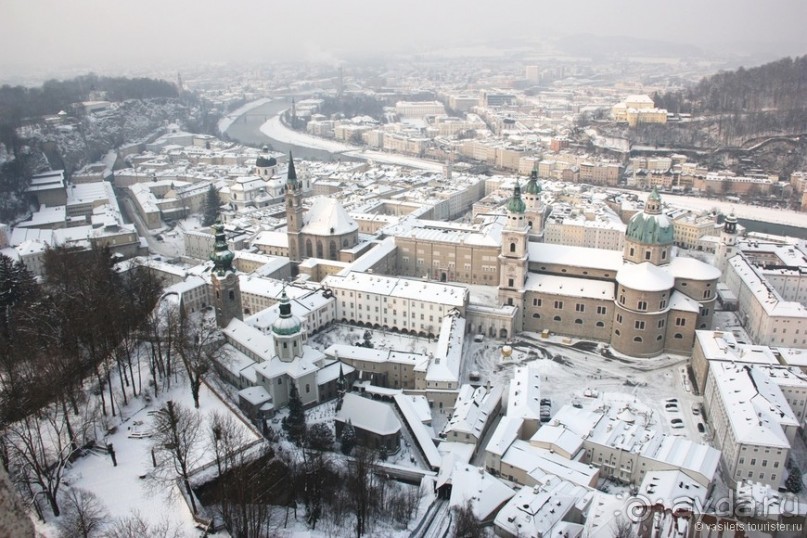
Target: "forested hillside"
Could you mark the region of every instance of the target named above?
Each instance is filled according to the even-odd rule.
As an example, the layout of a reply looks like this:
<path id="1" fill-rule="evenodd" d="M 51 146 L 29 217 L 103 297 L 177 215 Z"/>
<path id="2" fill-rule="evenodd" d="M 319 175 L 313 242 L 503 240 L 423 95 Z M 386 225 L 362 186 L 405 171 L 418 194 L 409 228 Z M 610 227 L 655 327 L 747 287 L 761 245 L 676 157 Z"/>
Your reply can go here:
<path id="1" fill-rule="evenodd" d="M 657 106 L 678 113 L 709 114 L 729 113 L 733 114 L 778 111 L 804 110 L 807 106 L 807 56 L 794 58 L 786 58 L 757 67 L 746 69 L 741 67 L 735 71 L 719 73 L 701 80 L 697 85 L 684 91 L 668 92 L 654 95 L 654 100 Z"/>
<path id="2" fill-rule="evenodd" d="M 165 81 L 143 78 L 100 77 L 90 74 L 63 81 L 51 80 L 36 88 L 0 86 L 0 214 L 0 222 L 7 222 L 25 214 L 27 203 L 24 193 L 32 174 L 45 167 L 64 168 L 68 175 L 85 164 L 98 160 L 108 151 L 131 141 L 144 138 L 168 123 L 179 123 L 180 127 L 195 132 L 214 132 L 218 117 L 206 109 L 193 93 L 185 93 L 180 99 L 174 84 Z M 72 103 L 90 100 L 92 96 L 113 102 L 112 107 L 101 114 L 84 114 L 74 110 Z M 52 116 L 63 110 L 68 114 L 58 123 L 44 121 L 44 116 Z M 50 162 L 43 158 L 46 152 Z"/>
<path id="3" fill-rule="evenodd" d="M 0 121 L 5 125 L 17 126 L 22 120 L 49 114 L 55 114 L 62 110 L 67 110 L 72 103 L 88 100 L 91 91 L 105 92 L 109 101 L 122 101 L 128 99 L 140 99 L 166 97 L 177 97 L 177 91 L 173 84 L 165 81 L 146 78 L 100 77 L 91 73 L 64 81 L 48 80 L 40 87 L 28 88 L 21 86 L 0 86 Z M 9 141 L 0 140 L 5 143 Z"/>
<path id="4" fill-rule="evenodd" d="M 701 147 L 740 146 L 768 136 L 804 134 L 807 130 L 807 56 L 788 58 L 753 68 L 720 73 L 704 79 L 687 90 L 654 94 L 655 104 L 673 113 L 692 114 L 691 121 L 668 124 L 663 130 L 654 125 L 638 129 L 635 137 L 637 142 Z"/>

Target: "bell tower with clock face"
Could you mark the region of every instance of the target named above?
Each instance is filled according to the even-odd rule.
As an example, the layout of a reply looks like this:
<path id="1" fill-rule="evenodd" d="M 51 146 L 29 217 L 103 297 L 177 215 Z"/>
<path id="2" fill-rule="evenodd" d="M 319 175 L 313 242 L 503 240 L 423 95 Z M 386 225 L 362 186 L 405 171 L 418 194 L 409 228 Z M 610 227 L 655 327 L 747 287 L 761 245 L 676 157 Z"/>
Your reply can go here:
<path id="1" fill-rule="evenodd" d="M 512 197 L 506 205 L 507 221 L 501 236 L 501 249 L 499 257 L 500 268 L 499 303 L 516 307 L 515 330 L 520 332 L 523 328 L 523 311 L 524 291 L 528 268 L 528 239 L 529 227 L 525 217 L 526 205 L 521 197 L 521 186 L 517 183 Z"/>

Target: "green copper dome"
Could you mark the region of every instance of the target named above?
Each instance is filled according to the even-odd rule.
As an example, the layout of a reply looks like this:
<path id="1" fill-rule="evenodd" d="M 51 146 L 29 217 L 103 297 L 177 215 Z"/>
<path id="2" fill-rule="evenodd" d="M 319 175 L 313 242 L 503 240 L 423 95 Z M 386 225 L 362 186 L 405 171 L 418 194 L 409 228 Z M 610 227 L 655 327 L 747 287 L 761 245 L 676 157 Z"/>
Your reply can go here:
<path id="1" fill-rule="evenodd" d="M 537 171 L 533 171 L 529 180 L 523 191 L 527 194 L 536 195 L 541 193 L 542 191 L 541 185 L 537 182 Z"/>
<path id="2" fill-rule="evenodd" d="M 210 257 L 214 264 L 213 272 L 218 276 L 224 276 L 228 271 L 233 271 L 232 264 L 234 257 L 234 253 L 229 250 L 227 243 L 223 225 L 220 221 L 214 224 L 215 238 L 214 251 Z"/>
<path id="3" fill-rule="evenodd" d="M 291 313 L 291 307 L 289 299 L 284 288 L 282 292 L 280 303 L 280 315 L 272 325 L 272 332 L 277 335 L 284 336 L 292 335 L 300 332 L 301 328 L 301 324 L 299 319 Z"/>
<path id="4" fill-rule="evenodd" d="M 508 202 L 506 207 L 508 212 L 513 213 L 524 213 L 526 209 L 526 204 L 521 198 L 521 191 L 520 184 L 517 182 L 514 188 L 513 196 Z"/>
<path id="5" fill-rule="evenodd" d="M 644 244 L 668 245 L 673 243 L 674 237 L 674 231 L 673 226 L 668 217 L 662 214 L 650 214 L 642 212 L 635 215 L 630 221 L 627 227 L 626 238 L 632 241 Z"/>

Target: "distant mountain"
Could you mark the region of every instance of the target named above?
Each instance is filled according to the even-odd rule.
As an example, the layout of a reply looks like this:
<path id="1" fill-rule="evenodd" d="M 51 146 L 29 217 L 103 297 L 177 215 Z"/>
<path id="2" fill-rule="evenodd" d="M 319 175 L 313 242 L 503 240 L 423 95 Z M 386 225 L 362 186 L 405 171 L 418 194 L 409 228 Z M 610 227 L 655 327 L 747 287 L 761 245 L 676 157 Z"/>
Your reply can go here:
<path id="1" fill-rule="evenodd" d="M 703 51 L 699 48 L 692 45 L 664 41 L 623 36 L 599 36 L 588 34 L 582 34 L 559 38 L 556 43 L 558 49 L 570 55 L 592 57 L 615 56 L 671 57 L 684 57 L 703 56 Z"/>

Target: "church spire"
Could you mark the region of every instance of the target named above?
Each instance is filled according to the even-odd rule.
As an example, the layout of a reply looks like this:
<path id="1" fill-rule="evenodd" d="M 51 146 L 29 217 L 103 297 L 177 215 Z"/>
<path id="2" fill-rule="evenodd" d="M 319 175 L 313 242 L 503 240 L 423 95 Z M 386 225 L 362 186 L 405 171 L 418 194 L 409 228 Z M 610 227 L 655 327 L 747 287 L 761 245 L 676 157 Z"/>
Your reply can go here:
<path id="1" fill-rule="evenodd" d="M 214 262 L 214 267 L 213 272 L 218 276 L 223 276 L 227 273 L 233 271 L 232 262 L 234 258 L 234 254 L 229 250 L 223 225 L 219 219 L 213 226 L 215 233 L 214 251 L 209 258 Z"/>
<path id="2" fill-rule="evenodd" d="M 289 161 L 287 179 L 287 183 L 296 187 L 298 183 L 296 170 L 294 165 L 292 152 L 290 150 L 289 155 Z"/>

